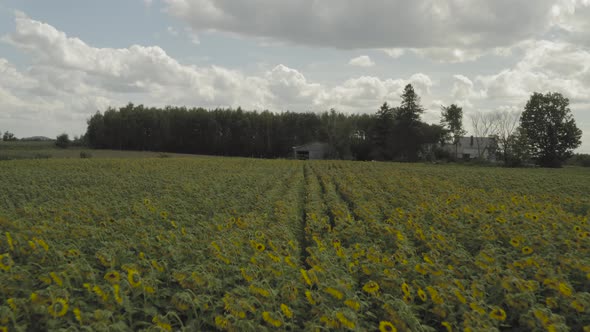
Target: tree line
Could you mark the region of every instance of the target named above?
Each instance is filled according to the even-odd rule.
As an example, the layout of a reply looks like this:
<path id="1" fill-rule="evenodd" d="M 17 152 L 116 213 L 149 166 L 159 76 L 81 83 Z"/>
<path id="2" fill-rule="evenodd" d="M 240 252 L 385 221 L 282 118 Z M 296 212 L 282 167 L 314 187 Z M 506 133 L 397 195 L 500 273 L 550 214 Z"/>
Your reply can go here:
<path id="1" fill-rule="evenodd" d="M 89 119 L 84 141 L 92 148 L 132 150 L 143 150 L 215 155 L 272 158 L 292 156 L 293 147 L 316 141 L 327 142 L 331 148 L 329 157 L 339 159 L 409 161 L 443 159 L 455 160 L 458 156 L 460 138 L 466 134 L 463 123 L 463 109 L 457 105 L 441 106 L 440 124 L 427 124 L 420 119 L 424 109 L 412 85 L 408 84 L 402 93 L 400 106 L 390 106 L 385 102 L 375 114 L 345 114 L 332 110 L 323 113 L 263 112 L 246 112 L 240 108 L 207 110 L 202 108 L 170 107 L 158 108 L 129 104 L 118 109 L 108 108 L 104 113 L 98 112 Z M 503 112 L 473 113 L 469 116 L 478 153 L 477 158 L 483 158 L 484 154 L 496 157 L 508 166 L 521 166 L 529 162 L 535 162 L 541 166 L 560 167 L 581 143 L 582 132 L 577 128 L 569 107 L 569 100 L 558 93 L 533 93 L 522 112 Z M 494 146 L 483 144 L 493 138 Z"/>
<path id="2" fill-rule="evenodd" d="M 315 141 L 327 142 L 332 148 L 330 158 L 365 160 L 399 160 L 416 161 L 423 155 L 425 146 L 439 143 L 445 132 L 442 125 L 431 125 L 421 121 L 420 116 L 424 110 L 420 103 L 420 99 L 411 85 L 407 85 L 402 96 L 402 104 L 398 107 L 391 107 L 385 102 L 377 114 L 345 114 L 332 110 L 321 113 L 302 113 L 286 112 L 282 113 L 245 111 L 240 108 L 207 110 L 202 108 L 170 107 L 158 108 L 129 104 L 118 109 L 110 108 L 103 113 L 97 112 L 88 121 L 87 133 L 83 137 L 91 148 L 160 151 L 215 155 L 274 158 L 292 156 L 293 147 Z"/>
<path id="3" fill-rule="evenodd" d="M 328 158 L 340 159 L 396 161 L 441 160 L 453 161 L 461 157 L 459 151 L 460 138 L 466 134 L 463 123 L 463 109 L 457 105 L 441 106 L 440 124 L 428 124 L 420 120 L 424 110 L 412 85 L 408 84 L 402 93 L 400 105 L 394 107 L 385 102 L 374 114 L 345 114 L 332 110 L 321 113 L 268 112 L 246 111 L 240 109 L 214 109 L 175 107 L 154 108 L 130 103 L 118 109 L 110 107 L 104 112 L 97 111 L 87 122 L 87 129 L 84 135 L 71 141 L 66 133 L 59 135 L 54 143 L 61 148 L 84 145 L 99 149 L 142 150 L 214 155 L 271 158 L 292 157 L 293 147 L 316 141 L 326 142 L 331 148 Z M 582 132 L 577 127 L 569 107 L 569 100 L 558 93 L 533 93 L 522 112 L 505 112 L 471 113 L 469 117 L 478 158 L 482 159 L 485 152 L 508 166 L 520 166 L 533 162 L 541 166 L 558 167 L 565 163 L 589 166 L 590 155 L 572 153 L 581 143 Z M 2 137 L 2 141 L 14 141 L 18 139 L 7 130 Z M 484 145 L 489 137 L 494 137 L 494 146 Z"/>

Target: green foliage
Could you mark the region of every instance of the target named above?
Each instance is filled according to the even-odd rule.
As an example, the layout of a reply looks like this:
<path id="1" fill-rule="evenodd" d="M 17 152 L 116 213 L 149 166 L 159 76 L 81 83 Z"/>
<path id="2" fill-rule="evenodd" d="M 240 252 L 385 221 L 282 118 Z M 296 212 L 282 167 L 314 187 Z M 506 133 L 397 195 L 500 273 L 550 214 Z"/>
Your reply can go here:
<path id="1" fill-rule="evenodd" d="M 572 155 L 572 151 L 581 144 L 582 131 L 577 126 L 569 108 L 569 100 L 558 93 L 549 93 L 545 94 L 535 93 L 530 97 L 520 118 L 520 126 L 526 136 L 528 148 L 532 156 L 539 165 L 547 167 L 560 167 L 564 161 Z"/>
<path id="2" fill-rule="evenodd" d="M 507 167 L 522 167 L 528 164 L 531 158 L 529 143 L 523 129 L 518 127 L 515 132 L 511 135 L 508 138 L 503 152 L 504 164 Z"/>
<path id="3" fill-rule="evenodd" d="M 371 115 L 345 115 L 334 110 L 320 114 L 287 112 L 283 113 L 261 112 L 246 112 L 241 109 L 224 109 L 206 110 L 202 108 L 167 107 L 162 109 L 130 104 L 117 110 L 110 108 L 103 113 L 98 112 L 89 119 L 85 140 L 89 146 L 94 148 L 149 151 L 161 151 L 198 154 L 274 158 L 291 156 L 293 152 L 292 147 L 316 141 L 329 143 L 334 149 L 335 157 L 340 158 L 350 157 L 352 149 L 359 150 L 364 143 L 372 124 Z"/>
<path id="4" fill-rule="evenodd" d="M 567 160 L 567 165 L 572 165 L 584 167 L 590 167 L 590 154 L 574 154 L 571 158 Z"/>
<path id="5" fill-rule="evenodd" d="M 64 133 L 62 134 L 57 136 L 56 140 L 55 145 L 60 148 L 67 148 L 70 146 L 71 142 L 69 138 L 68 134 Z"/>
<path id="6" fill-rule="evenodd" d="M 110 108 L 103 113 L 98 112 L 89 119 L 84 140 L 91 148 L 150 151 L 161 151 L 198 154 L 275 158 L 292 156 L 292 147 L 316 141 L 328 143 L 332 149 L 328 157 L 342 159 L 417 160 L 424 145 L 431 143 L 430 135 L 433 129 L 413 116 L 400 116 L 400 108 L 390 108 L 386 103 L 377 115 L 346 115 L 333 110 L 319 114 L 313 113 L 296 113 L 246 112 L 241 109 L 223 109 L 207 110 L 200 108 L 189 109 L 176 107 L 152 108 L 130 104 L 117 110 Z M 419 98 L 408 85 L 404 106 L 411 114 L 418 114 L 423 111 L 419 103 Z"/>
<path id="7" fill-rule="evenodd" d="M 463 109 L 455 104 L 451 104 L 449 107 L 441 106 L 441 124 L 447 131 L 454 144 L 458 142 L 459 138 L 466 134 L 466 131 L 463 127 Z M 446 137 L 447 139 L 450 137 Z"/>
<path id="8" fill-rule="evenodd" d="M 2 140 L 6 142 L 15 141 L 17 141 L 17 139 L 14 134 L 8 131 L 5 131 L 3 135 Z"/>
<path id="9" fill-rule="evenodd" d="M 85 159 L 87 159 L 92 158 L 92 154 L 90 152 L 86 151 L 81 151 L 80 154 L 80 158 Z"/>
<path id="10" fill-rule="evenodd" d="M 406 124 L 416 123 L 420 121 L 420 115 L 424 112 L 424 108 L 420 104 L 420 98 L 415 91 L 411 84 L 408 84 L 404 89 L 404 91 L 401 96 L 402 101 L 401 105 L 395 114 L 395 119 Z"/>
<path id="11" fill-rule="evenodd" d="M 582 331 L 590 322 L 589 255 L 590 179 L 586 169 L 572 168 L 559 170 L 482 168 L 453 165 L 398 164 L 374 162 L 261 160 L 217 158 L 116 160 L 112 159 L 27 160 L 4 163 L 0 175 L 0 327 L 11 331 L 64 330 L 97 331 L 312 331 L 319 330 L 386 331 L 502 330 L 539 331 L 556 324 L 558 330 Z"/>

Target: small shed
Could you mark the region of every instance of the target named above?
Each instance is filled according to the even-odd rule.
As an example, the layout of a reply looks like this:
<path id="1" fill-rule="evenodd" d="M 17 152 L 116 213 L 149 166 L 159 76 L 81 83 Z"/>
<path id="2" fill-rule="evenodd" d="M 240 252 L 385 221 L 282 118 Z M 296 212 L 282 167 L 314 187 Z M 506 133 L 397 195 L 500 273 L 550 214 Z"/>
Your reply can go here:
<path id="1" fill-rule="evenodd" d="M 329 152 L 329 144 L 320 142 L 314 142 L 298 146 L 293 147 L 294 155 L 295 159 L 304 160 L 325 159 Z"/>

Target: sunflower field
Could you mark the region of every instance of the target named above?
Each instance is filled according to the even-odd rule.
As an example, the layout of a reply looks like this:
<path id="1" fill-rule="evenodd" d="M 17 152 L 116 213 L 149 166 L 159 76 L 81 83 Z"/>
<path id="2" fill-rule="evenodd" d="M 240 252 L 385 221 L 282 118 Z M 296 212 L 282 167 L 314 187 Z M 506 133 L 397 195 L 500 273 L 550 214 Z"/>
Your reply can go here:
<path id="1" fill-rule="evenodd" d="M 0 162 L 0 331 L 60 330 L 65 331 L 263 331 L 590 331 L 590 172 L 575 168 L 547 170 L 365 162 L 264 160 L 233 158 L 155 158 L 151 159 L 123 159 L 21 160 Z"/>

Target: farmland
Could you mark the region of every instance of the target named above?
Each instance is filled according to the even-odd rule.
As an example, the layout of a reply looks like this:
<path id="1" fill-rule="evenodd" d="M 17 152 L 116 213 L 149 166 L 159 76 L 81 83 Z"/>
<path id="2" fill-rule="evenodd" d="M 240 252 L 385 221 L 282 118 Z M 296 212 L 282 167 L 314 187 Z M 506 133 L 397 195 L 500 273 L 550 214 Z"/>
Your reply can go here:
<path id="1" fill-rule="evenodd" d="M 264 160 L 202 157 L 198 158 L 84 159 L 17 160 L 0 162 L 0 330 L 54 330 L 253 331 L 276 330 L 437 331 L 590 331 L 590 173 L 584 169 L 506 169 L 449 165 L 402 164 L 369 162 Z"/>

